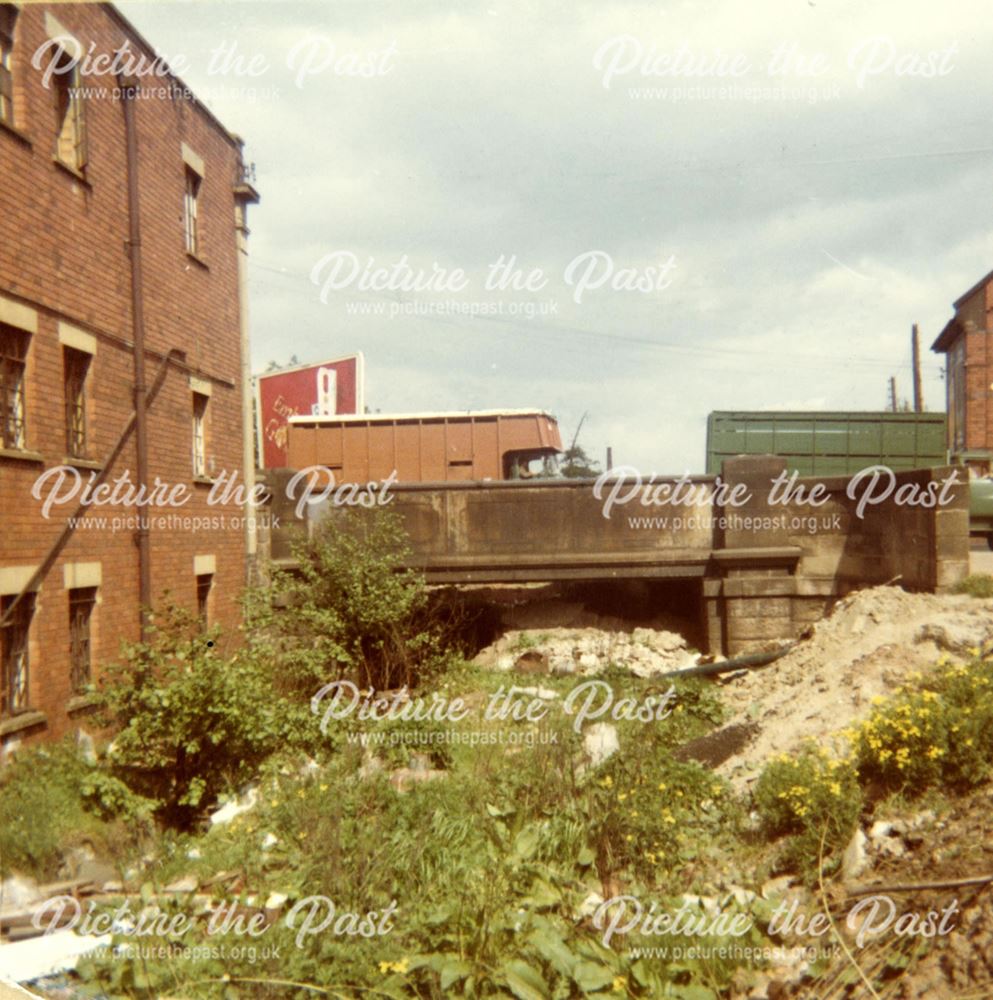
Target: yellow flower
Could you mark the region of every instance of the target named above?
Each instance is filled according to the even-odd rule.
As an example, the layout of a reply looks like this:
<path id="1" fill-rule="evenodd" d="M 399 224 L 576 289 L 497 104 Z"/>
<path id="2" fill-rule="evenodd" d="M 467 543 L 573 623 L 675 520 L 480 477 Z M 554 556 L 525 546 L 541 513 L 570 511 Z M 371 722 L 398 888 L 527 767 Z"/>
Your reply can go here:
<path id="1" fill-rule="evenodd" d="M 308 835 L 306 831 L 299 831 L 297 835 L 299 839 L 304 840 L 302 839 L 306 839 L 307 835 Z"/>
<path id="2" fill-rule="evenodd" d="M 329 786 L 326 784 L 322 784 L 318 787 L 321 792 L 325 792 L 327 791 Z"/>
<path id="3" fill-rule="evenodd" d="M 839 782 L 835 781 L 830 783 L 829 787 L 833 795 L 840 796 L 841 792 L 841 786 Z"/>
<path id="4" fill-rule="evenodd" d="M 402 975 L 408 971 L 409 963 L 406 957 L 394 964 L 394 970 Z"/>
<path id="5" fill-rule="evenodd" d="M 610 775 L 606 775 L 600 782 L 601 787 L 610 788 L 613 784 L 612 778 Z"/>
<path id="6" fill-rule="evenodd" d="M 626 989 L 627 983 L 626 977 L 622 976 L 615 976 L 612 981 L 612 992 L 621 992 Z"/>
<path id="7" fill-rule="evenodd" d="M 623 802 L 628 798 L 628 793 L 621 792 L 617 795 L 617 799 L 619 802 Z"/>
<path id="8" fill-rule="evenodd" d="M 667 789 L 667 785 L 663 782 L 657 786 L 659 791 L 664 791 Z"/>
<path id="9" fill-rule="evenodd" d="M 392 963 L 388 961 L 380 961 L 378 964 L 379 969 L 382 974 L 385 974 L 392 970 Z"/>
<path id="10" fill-rule="evenodd" d="M 627 842 L 631 842 L 634 840 L 634 836 L 631 834 L 629 834 L 625 836 L 625 841 Z"/>

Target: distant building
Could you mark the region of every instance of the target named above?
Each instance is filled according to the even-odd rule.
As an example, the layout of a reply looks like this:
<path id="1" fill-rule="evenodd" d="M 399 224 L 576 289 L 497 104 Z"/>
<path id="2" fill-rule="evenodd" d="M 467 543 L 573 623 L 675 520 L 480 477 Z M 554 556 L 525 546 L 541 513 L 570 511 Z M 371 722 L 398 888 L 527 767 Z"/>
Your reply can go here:
<path id="1" fill-rule="evenodd" d="M 167 595 L 210 621 L 235 626 L 252 542 L 241 505 L 207 502 L 214 482 L 221 475 L 253 476 L 245 414 L 250 408 L 243 296 L 247 205 L 258 198 L 246 179 L 241 143 L 174 76 L 149 72 L 157 55 L 111 4 L 0 4 L 0 557 L 0 742 L 27 736 L 59 737 L 79 725 L 92 699 L 86 693 L 104 665 L 141 634 L 140 594 L 156 605 Z M 144 335 L 147 482 L 182 486 L 188 499 L 179 507 L 152 506 L 144 542 L 138 529 L 138 508 L 126 502 L 123 477 L 138 482 L 135 344 Z M 43 508 L 61 474 L 61 495 L 104 474 L 110 503 L 91 507 L 74 527 L 79 496 Z M 129 177 L 138 176 L 140 242 L 132 240 Z M 97 72 L 119 55 L 130 80 Z"/>
<path id="2" fill-rule="evenodd" d="M 932 345 L 932 351 L 946 354 L 946 389 L 948 424 L 948 445 L 953 461 L 964 461 L 986 472 L 993 458 L 993 323 L 993 271 L 982 279 L 954 303 L 955 314 Z"/>

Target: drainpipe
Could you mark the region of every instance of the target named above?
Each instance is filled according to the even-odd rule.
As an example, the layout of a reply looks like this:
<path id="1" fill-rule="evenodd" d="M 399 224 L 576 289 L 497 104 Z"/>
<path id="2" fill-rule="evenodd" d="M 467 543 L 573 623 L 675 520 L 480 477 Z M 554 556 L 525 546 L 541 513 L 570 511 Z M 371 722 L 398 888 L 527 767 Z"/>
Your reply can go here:
<path id="1" fill-rule="evenodd" d="M 247 180 L 248 174 L 242 158 L 243 141 L 235 137 L 239 147 L 237 173 L 234 186 L 239 308 L 243 437 L 243 477 L 246 497 L 252 497 L 255 487 L 255 420 L 253 412 L 253 393 L 248 313 L 247 272 L 247 239 L 249 232 L 247 225 L 247 205 L 259 203 L 259 195 Z M 257 558 L 257 509 L 254 505 L 245 509 L 246 580 L 250 584 L 256 580 Z"/>
<path id="2" fill-rule="evenodd" d="M 141 250 L 138 166 L 138 142 L 134 108 L 137 81 L 120 75 L 118 79 L 123 106 L 126 137 L 129 231 L 127 244 L 130 261 L 132 305 L 136 466 L 136 477 L 139 490 L 143 493 L 148 480 L 147 391 L 145 380 L 143 289 Z M 149 641 L 149 613 L 152 601 L 151 585 L 150 538 L 145 505 L 139 506 L 137 537 L 139 578 L 140 629 L 142 642 Z"/>

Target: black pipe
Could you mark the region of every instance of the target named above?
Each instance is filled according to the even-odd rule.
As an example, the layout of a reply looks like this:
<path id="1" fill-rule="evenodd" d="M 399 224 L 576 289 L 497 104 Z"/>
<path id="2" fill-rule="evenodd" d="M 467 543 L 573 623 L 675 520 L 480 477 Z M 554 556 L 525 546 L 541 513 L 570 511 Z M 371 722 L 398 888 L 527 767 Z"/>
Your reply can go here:
<path id="1" fill-rule="evenodd" d="M 740 669 L 757 669 L 768 665 L 785 655 L 798 645 L 796 641 L 792 641 L 776 650 L 745 655 L 734 659 L 699 665 L 659 675 L 659 679 L 669 679 L 699 676 L 712 676 Z"/>
<path id="2" fill-rule="evenodd" d="M 138 174 L 138 141 L 134 108 L 138 83 L 133 78 L 125 79 L 122 75 L 119 79 L 123 105 L 126 136 L 129 230 L 128 245 L 131 270 L 132 315 L 134 351 L 134 396 L 136 464 L 136 478 L 139 489 L 144 489 L 148 479 L 147 413 L 147 388 L 145 382 L 143 290 L 143 278 L 141 253 L 139 189 Z M 149 637 L 149 616 L 152 599 L 149 526 L 144 505 L 140 505 L 137 532 L 139 583 L 138 591 L 141 638 L 144 643 Z"/>

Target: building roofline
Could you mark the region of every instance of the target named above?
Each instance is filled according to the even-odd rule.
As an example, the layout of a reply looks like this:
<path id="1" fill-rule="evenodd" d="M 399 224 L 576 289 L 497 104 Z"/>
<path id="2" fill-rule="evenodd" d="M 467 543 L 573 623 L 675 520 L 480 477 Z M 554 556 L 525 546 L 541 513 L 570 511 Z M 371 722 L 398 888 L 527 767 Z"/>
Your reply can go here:
<path id="1" fill-rule="evenodd" d="M 192 88 L 169 68 L 167 75 L 180 86 L 188 98 L 237 150 L 241 151 L 244 143 L 240 136 L 230 131 L 218 118 L 196 95 Z M 144 37 L 127 17 L 111 2 L 104 0 L 99 6 L 104 7 L 113 20 L 125 31 L 130 34 L 137 43 L 143 46 L 155 57 L 159 56 L 158 50 Z"/>
<path id="2" fill-rule="evenodd" d="M 956 310 L 964 302 L 993 279 L 993 269 L 975 283 L 972 287 L 953 302 L 953 306 Z"/>
<path id="3" fill-rule="evenodd" d="M 459 411 L 432 411 L 384 414 L 351 414 L 317 415 L 300 414 L 289 416 L 288 421 L 292 424 L 330 424 L 344 422 L 350 423 L 365 422 L 387 422 L 432 419 L 454 419 L 526 416 L 542 416 L 558 424 L 556 418 L 546 411 L 538 409 L 495 409 L 493 410 Z"/>
<path id="4" fill-rule="evenodd" d="M 957 316 L 953 316 L 948 322 L 931 346 L 931 352 L 943 353 L 948 351 L 952 344 L 962 331 L 963 329 L 958 320 Z"/>

